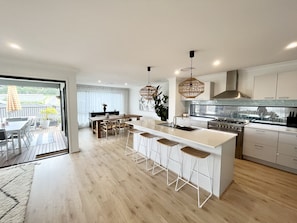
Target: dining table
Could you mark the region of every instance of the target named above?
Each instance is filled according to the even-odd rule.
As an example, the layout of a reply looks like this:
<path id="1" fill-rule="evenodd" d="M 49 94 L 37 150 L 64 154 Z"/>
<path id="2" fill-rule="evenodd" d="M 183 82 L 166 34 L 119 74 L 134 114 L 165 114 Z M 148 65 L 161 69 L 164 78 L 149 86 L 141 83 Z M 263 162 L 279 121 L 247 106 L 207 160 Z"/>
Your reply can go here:
<path id="1" fill-rule="evenodd" d="M 24 121 L 18 121 L 6 122 L 5 126 L 4 127 L 7 133 L 7 134 L 16 135 L 17 135 L 18 141 L 18 148 L 20 153 L 22 153 L 21 136 L 21 131 L 23 131 L 26 126 L 26 125 L 28 122 L 28 120 Z"/>
<path id="2" fill-rule="evenodd" d="M 100 138 L 101 138 L 101 122 L 109 120 L 112 121 L 122 119 L 126 119 L 129 121 L 133 120 L 131 119 L 141 120 L 139 119 L 143 116 L 139 115 L 130 114 L 127 114 L 123 115 L 108 115 L 92 117 L 89 118 L 91 124 L 91 128 L 93 132 L 93 134 L 96 134 L 97 132 L 97 137 Z"/>

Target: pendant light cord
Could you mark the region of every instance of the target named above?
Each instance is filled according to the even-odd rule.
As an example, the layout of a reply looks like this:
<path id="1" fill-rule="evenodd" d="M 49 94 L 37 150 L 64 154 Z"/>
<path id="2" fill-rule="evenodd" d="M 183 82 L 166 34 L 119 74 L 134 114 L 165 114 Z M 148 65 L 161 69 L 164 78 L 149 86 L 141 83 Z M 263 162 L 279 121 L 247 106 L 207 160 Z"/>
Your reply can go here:
<path id="1" fill-rule="evenodd" d="M 148 85 L 150 85 L 150 67 L 148 65 L 147 69 L 148 73 Z"/>

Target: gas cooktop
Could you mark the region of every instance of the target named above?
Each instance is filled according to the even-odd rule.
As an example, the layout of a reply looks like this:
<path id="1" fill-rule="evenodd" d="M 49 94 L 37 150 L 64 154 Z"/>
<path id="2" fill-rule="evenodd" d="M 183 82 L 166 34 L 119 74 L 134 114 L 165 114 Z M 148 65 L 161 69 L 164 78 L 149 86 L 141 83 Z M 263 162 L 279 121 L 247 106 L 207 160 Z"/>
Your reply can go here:
<path id="1" fill-rule="evenodd" d="M 244 120 L 233 119 L 227 118 L 220 118 L 216 119 L 209 122 L 215 123 L 219 123 L 230 124 L 245 125 L 248 124 L 248 121 Z"/>

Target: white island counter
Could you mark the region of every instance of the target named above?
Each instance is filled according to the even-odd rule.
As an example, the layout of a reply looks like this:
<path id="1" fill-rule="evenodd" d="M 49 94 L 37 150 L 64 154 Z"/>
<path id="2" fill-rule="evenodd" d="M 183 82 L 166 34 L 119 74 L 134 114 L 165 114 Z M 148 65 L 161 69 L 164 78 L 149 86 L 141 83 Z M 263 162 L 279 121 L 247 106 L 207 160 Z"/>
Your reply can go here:
<path id="1" fill-rule="evenodd" d="M 154 120 L 141 120 L 137 121 L 132 121 L 127 124 L 133 125 L 135 129 L 150 133 L 155 135 L 179 142 L 180 144 L 190 146 L 197 149 L 211 153 L 210 163 L 214 162 L 214 168 L 210 167 L 213 174 L 213 193 L 218 199 L 232 182 L 233 178 L 233 171 L 235 152 L 236 134 L 228 133 L 200 128 L 193 131 L 187 131 L 161 125 L 162 122 Z M 205 179 L 198 177 L 204 189 L 209 190 Z M 179 165 L 174 166 L 169 166 L 169 169 L 176 173 L 179 171 Z M 187 166 L 182 173 L 186 178 L 190 174 Z M 161 160 L 166 160 L 166 154 L 165 152 Z M 189 165 L 190 162 L 185 162 L 185 165 Z M 134 146 L 138 145 L 134 140 Z M 205 163 L 201 165 L 207 165 L 206 161 Z M 136 136 L 135 140 L 138 140 Z M 206 168 L 202 168 L 202 170 Z"/>

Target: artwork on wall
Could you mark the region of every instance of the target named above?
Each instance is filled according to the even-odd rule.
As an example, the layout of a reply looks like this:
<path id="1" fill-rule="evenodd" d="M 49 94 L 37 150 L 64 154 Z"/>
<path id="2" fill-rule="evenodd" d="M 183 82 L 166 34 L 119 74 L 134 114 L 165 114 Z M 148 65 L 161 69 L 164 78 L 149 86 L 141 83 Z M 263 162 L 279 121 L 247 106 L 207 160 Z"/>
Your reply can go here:
<path id="1" fill-rule="evenodd" d="M 154 100 L 147 100 L 142 97 L 139 100 L 139 110 L 142 111 L 155 112 L 154 105 Z"/>

